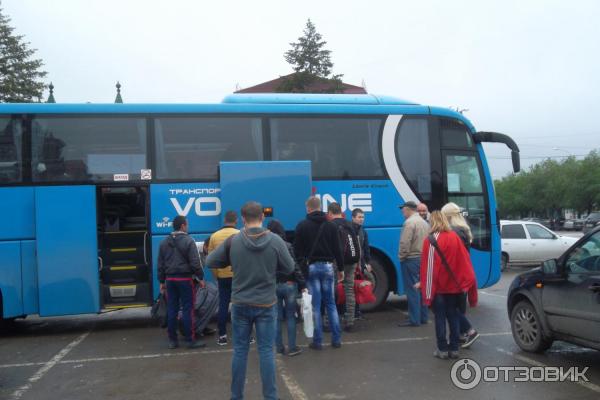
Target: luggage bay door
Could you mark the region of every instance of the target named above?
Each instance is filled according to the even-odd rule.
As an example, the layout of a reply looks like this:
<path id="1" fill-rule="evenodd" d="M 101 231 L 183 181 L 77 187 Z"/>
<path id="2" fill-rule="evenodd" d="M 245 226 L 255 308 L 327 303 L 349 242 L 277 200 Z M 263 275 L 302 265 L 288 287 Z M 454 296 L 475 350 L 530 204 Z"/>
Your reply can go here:
<path id="1" fill-rule="evenodd" d="M 100 290 L 103 309 L 115 309 L 147 306 L 152 303 L 151 255 L 148 229 L 149 201 L 148 186 L 113 186 L 113 187 L 97 187 L 98 215 L 98 236 L 100 265 Z"/>
<path id="2" fill-rule="evenodd" d="M 265 217 L 278 219 L 288 231 L 293 230 L 298 222 L 306 216 L 305 201 L 312 194 L 311 161 L 268 161 L 266 162 L 220 162 L 220 181 L 223 216 L 226 211 L 231 210 L 238 212 L 246 201 L 258 201 L 266 210 Z M 268 220 L 263 224 L 266 226 Z"/>
<path id="3" fill-rule="evenodd" d="M 67 315 L 100 312 L 100 300 L 98 284 L 98 264 L 96 205 L 96 187 L 89 185 L 84 186 L 56 186 L 35 188 L 36 243 L 37 256 L 39 297 L 39 312 L 41 316 Z"/>

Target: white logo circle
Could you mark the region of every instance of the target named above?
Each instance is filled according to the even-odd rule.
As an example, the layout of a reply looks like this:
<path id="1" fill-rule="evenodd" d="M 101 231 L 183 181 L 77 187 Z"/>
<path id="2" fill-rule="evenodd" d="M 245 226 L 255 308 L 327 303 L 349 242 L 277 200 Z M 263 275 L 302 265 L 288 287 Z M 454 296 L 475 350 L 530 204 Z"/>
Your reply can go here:
<path id="1" fill-rule="evenodd" d="M 471 359 L 462 359 L 455 362 L 451 370 L 451 380 L 456 387 L 463 390 L 469 390 L 474 388 L 481 382 L 482 376 L 482 372 L 481 368 L 477 362 Z"/>

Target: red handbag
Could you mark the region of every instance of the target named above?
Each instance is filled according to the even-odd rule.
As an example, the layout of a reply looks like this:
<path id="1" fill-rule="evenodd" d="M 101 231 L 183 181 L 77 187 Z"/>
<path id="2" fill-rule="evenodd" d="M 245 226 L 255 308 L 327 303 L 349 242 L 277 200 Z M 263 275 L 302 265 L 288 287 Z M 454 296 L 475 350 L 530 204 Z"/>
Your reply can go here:
<path id="1" fill-rule="evenodd" d="M 355 292 L 356 304 L 364 304 L 376 302 L 376 298 L 373 292 L 373 285 L 371 281 L 364 279 L 359 280 L 355 280 L 354 288 Z"/>
<path id="2" fill-rule="evenodd" d="M 376 302 L 376 298 L 373 292 L 373 285 L 371 281 L 365 279 L 361 271 L 357 269 L 355 277 L 354 285 L 355 299 L 357 304 L 364 304 Z M 345 292 L 343 282 L 338 282 L 336 286 L 336 304 L 340 305 L 345 304 L 346 300 Z"/>

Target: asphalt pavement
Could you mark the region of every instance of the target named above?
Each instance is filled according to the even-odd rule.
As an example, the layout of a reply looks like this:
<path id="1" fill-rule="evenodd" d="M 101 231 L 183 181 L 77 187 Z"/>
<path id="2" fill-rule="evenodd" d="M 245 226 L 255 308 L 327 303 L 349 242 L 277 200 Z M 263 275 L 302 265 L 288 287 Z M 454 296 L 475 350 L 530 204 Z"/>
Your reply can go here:
<path id="1" fill-rule="evenodd" d="M 296 358 L 277 356 L 278 384 L 281 400 L 340 399 L 374 399 L 379 400 L 408 398 L 431 399 L 600 399 L 600 352 L 558 342 L 545 354 L 531 354 L 520 351 L 512 339 L 505 303 L 508 285 L 522 268 L 509 268 L 497 285 L 480 291 L 480 306 L 469 310 L 469 318 L 482 335 L 471 349 L 461 351 L 461 357 L 473 360 L 481 366 L 528 367 L 588 367 L 585 373 L 588 382 L 541 383 L 533 382 L 482 382 L 472 390 L 461 390 L 452 383 L 451 372 L 454 361 L 437 359 L 432 356 L 435 335 L 433 324 L 415 328 L 401 328 L 396 325 L 406 319 L 406 303 L 403 297 L 393 296 L 381 310 L 367 315 L 368 320 L 360 323 L 357 333 L 344 334 L 342 349 L 327 347 L 319 353 L 306 348 L 307 342 L 298 326 L 298 338 L 305 352 Z M 195 351 L 167 350 L 166 332 L 151 323 L 148 309 L 118 311 L 100 315 L 52 318 L 30 318 L 17 322 L 16 326 L 0 335 L 0 399 L 12 400 L 21 399 L 145 399 L 229 399 L 231 347 L 218 347 L 215 338 L 207 338 L 208 348 Z M 249 360 L 246 391 L 246 399 L 261 399 L 260 381 L 256 348 L 252 345 Z"/>

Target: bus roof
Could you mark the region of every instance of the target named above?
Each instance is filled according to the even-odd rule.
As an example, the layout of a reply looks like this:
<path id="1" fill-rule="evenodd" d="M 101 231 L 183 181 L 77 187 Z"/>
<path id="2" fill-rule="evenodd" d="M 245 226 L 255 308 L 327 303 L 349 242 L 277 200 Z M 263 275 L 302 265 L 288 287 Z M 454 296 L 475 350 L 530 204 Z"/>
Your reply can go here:
<path id="1" fill-rule="evenodd" d="M 373 115 L 406 114 L 427 114 L 457 118 L 473 129 L 472 124 L 461 114 L 451 109 L 425 106 L 412 102 L 389 96 L 329 94 L 301 94 L 265 93 L 263 94 L 234 94 L 226 96 L 221 103 L 214 104 L 174 103 L 65 103 L 8 103 L 0 104 L 0 115 L 15 114 L 226 114 L 230 113 L 279 114 L 342 114 Z"/>
<path id="2" fill-rule="evenodd" d="M 345 94 L 306 94 L 284 93 L 261 93 L 257 94 L 234 94 L 226 96 L 222 102 L 226 104 L 338 104 L 361 105 L 418 105 L 418 103 L 413 102 L 394 97 L 368 94 L 349 95 Z"/>

